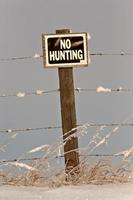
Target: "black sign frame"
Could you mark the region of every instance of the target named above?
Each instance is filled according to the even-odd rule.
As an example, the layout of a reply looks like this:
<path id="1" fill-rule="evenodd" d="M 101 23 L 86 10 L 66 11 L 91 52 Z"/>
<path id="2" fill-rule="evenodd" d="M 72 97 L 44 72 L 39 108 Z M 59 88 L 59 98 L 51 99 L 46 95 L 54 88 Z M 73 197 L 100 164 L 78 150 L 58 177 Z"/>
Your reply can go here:
<path id="1" fill-rule="evenodd" d="M 88 45 L 88 40 L 90 39 L 90 35 L 87 33 L 71 33 L 67 34 L 42 34 L 42 41 L 43 55 L 43 59 L 44 67 L 47 68 L 74 67 L 88 66 L 90 62 L 90 59 Z"/>

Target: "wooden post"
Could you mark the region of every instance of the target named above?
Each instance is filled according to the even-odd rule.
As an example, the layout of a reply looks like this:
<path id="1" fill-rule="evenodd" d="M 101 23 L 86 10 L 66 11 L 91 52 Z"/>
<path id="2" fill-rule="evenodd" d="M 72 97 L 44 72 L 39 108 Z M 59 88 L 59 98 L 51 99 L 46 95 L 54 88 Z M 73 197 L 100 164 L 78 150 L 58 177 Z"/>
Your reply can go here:
<path id="1" fill-rule="evenodd" d="M 61 112 L 62 120 L 63 134 L 63 138 L 64 140 L 68 137 L 75 133 L 76 135 L 76 131 L 68 132 L 70 131 L 77 126 L 76 121 L 75 99 L 74 92 L 73 73 L 73 68 L 71 67 L 69 68 L 58 68 L 59 80 L 60 92 Z M 71 170 L 75 168 L 77 173 L 78 171 L 79 173 L 79 161 L 78 144 L 78 140 L 77 135 L 76 137 L 72 137 L 70 141 L 69 139 L 64 146 L 64 155 L 65 159 L 66 173 L 68 174 Z M 70 33 L 70 30 L 69 29 L 66 29 L 62 30 L 57 30 L 56 33 L 59 34 L 66 34 Z M 65 133 L 70 132 L 67 134 Z"/>

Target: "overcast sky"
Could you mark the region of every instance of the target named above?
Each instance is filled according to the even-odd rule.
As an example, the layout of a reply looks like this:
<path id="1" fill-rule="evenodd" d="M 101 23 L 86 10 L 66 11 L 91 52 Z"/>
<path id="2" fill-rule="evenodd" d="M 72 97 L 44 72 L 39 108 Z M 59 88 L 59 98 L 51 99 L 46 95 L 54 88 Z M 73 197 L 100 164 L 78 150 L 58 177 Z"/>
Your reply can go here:
<path id="1" fill-rule="evenodd" d="M 75 1 L 69 0 L 7 0 L 0 0 L 0 58 L 4 58 L 22 56 L 31 56 L 37 53 L 42 54 L 41 33 L 54 33 L 58 29 L 69 28 L 74 32 L 89 32 L 91 36 L 90 45 L 90 53 L 104 52 L 108 53 L 133 52 L 133 46 L 132 42 L 133 28 L 132 24 L 133 14 L 132 10 L 133 4 L 132 0 L 79 0 Z M 20 128 L 29 127 L 42 127 L 61 124 L 60 109 L 59 94 L 53 94 L 40 97 L 27 97 L 20 99 L 12 97 L 0 99 L 0 129 Z M 4 93 L 9 94 L 16 93 L 19 91 L 33 91 L 40 89 L 49 90 L 58 88 L 58 69 L 43 69 L 43 63 L 41 59 L 39 60 L 24 60 L 8 62 L 0 62 L 0 94 Z M 94 88 L 101 86 L 112 88 L 124 87 L 129 88 L 133 88 L 133 69 L 132 65 L 133 61 L 133 57 L 108 56 L 104 57 L 91 57 L 91 65 L 87 68 L 82 68 L 74 69 L 74 75 L 75 87 L 84 88 Z M 76 95 L 77 123 L 95 122 L 98 123 L 116 123 L 122 122 L 133 113 L 133 93 L 103 94 L 97 94 L 93 92 L 91 93 L 80 93 Z M 19 156 L 25 151 L 33 147 L 46 143 L 51 143 L 57 139 L 61 133 L 60 129 L 44 133 L 41 132 L 26 136 L 23 134 L 19 135 L 12 145 L 9 145 L 7 153 L 1 153 L 1 158 L 10 158 Z M 120 136 L 112 142 L 108 148 L 103 150 L 112 153 L 126 148 L 131 146 L 133 141 L 132 128 L 121 128 L 119 132 Z"/>

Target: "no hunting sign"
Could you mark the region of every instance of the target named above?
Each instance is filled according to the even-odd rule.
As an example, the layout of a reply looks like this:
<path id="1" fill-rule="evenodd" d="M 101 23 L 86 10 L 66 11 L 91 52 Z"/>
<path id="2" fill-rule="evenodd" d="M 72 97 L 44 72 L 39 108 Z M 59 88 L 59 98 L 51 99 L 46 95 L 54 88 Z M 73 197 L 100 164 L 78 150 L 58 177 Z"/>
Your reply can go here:
<path id="1" fill-rule="evenodd" d="M 42 39 L 43 53 L 44 63 L 44 67 L 48 68 L 51 67 L 68 67 L 88 66 L 88 65 L 90 61 L 88 50 L 88 39 L 90 39 L 90 37 L 88 33 L 70 33 L 68 34 L 42 34 Z"/>

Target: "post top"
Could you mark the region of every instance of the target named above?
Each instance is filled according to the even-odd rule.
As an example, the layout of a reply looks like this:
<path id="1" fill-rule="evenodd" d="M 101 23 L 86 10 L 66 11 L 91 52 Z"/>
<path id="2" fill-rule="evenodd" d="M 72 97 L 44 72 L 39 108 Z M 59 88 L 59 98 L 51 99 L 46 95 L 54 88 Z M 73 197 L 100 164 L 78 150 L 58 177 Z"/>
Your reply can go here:
<path id="1" fill-rule="evenodd" d="M 58 34 L 60 34 L 65 33 L 63 34 L 67 33 L 65 34 L 70 33 L 72 33 L 71 29 L 60 29 L 56 30 L 57 35 Z"/>

